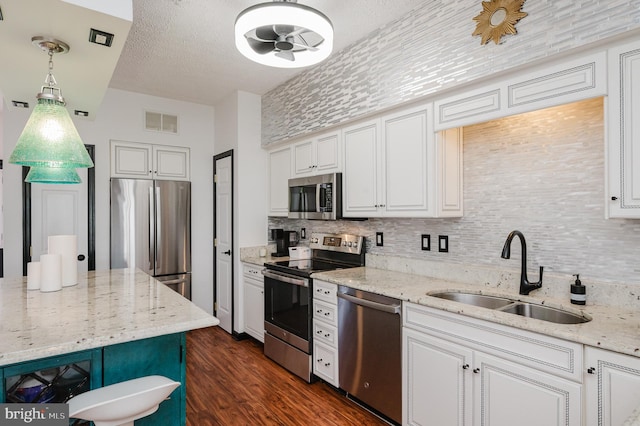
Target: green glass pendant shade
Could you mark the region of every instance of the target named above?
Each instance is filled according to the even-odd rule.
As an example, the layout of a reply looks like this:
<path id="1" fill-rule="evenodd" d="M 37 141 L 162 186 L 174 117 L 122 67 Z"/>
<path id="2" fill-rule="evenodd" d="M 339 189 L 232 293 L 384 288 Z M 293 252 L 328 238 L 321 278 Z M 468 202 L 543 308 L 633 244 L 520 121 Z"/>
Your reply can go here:
<path id="1" fill-rule="evenodd" d="M 33 167 L 71 168 L 69 169 L 93 167 L 93 163 L 71 119 L 64 102 L 56 99 L 38 98 L 38 101 L 9 159 L 10 163 Z"/>
<path id="2" fill-rule="evenodd" d="M 67 184 L 76 183 L 81 183 L 82 180 L 76 171 L 76 169 L 71 169 L 63 167 L 31 167 L 24 181 L 31 183 Z"/>
<path id="3" fill-rule="evenodd" d="M 76 184 L 81 183 L 81 178 L 74 168 L 41 167 L 31 167 L 29 172 L 25 178 L 25 182 L 32 183 L 55 184 Z"/>

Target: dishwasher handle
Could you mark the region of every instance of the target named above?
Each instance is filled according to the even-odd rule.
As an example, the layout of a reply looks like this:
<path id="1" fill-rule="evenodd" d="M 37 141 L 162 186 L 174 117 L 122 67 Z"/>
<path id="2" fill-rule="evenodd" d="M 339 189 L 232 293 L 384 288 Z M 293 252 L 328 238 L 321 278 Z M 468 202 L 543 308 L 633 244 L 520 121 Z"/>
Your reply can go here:
<path id="1" fill-rule="evenodd" d="M 393 314 L 400 314 L 401 310 L 401 303 L 393 304 L 386 304 L 372 301 L 353 296 L 348 294 L 342 293 L 338 293 L 337 296 L 345 300 L 358 305 Z"/>

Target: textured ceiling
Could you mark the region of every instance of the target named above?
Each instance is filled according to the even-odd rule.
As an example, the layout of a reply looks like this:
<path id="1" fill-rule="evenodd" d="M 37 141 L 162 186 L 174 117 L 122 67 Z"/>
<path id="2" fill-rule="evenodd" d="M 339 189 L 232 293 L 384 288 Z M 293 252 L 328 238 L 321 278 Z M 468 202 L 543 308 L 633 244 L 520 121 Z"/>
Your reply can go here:
<path id="1" fill-rule="evenodd" d="M 261 95 L 283 83 L 305 69 L 278 69 L 256 64 L 243 57 L 235 48 L 233 28 L 236 17 L 244 9 L 260 2 L 255 0 L 133 0 L 133 24 L 111 80 L 109 87 L 158 96 L 204 104 L 212 105 L 237 90 L 245 91 Z M 427 0 L 299 0 L 300 3 L 317 9 L 329 17 L 334 27 L 334 53 L 362 39 L 378 28 L 408 13 Z"/>

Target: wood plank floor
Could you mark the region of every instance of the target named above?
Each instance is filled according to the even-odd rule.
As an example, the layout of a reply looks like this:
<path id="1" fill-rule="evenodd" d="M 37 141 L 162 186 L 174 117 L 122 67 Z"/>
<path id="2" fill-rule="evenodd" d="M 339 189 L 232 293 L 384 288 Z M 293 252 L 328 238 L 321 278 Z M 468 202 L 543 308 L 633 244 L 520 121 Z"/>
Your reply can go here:
<path id="1" fill-rule="evenodd" d="M 388 425 L 383 421 L 355 404 L 330 386 L 320 381 L 308 384 L 264 356 L 262 345 L 253 339 L 238 341 L 218 327 L 190 331 L 187 336 L 187 426 L 244 425 Z"/>

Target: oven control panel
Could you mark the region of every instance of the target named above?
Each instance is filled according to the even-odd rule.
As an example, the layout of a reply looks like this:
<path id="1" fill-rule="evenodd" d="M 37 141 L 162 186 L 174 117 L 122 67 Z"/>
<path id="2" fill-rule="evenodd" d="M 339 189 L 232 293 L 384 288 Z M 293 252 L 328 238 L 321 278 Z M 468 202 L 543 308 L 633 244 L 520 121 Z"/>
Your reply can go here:
<path id="1" fill-rule="evenodd" d="M 364 250 L 364 237 L 350 234 L 336 234 L 312 233 L 311 235 L 309 247 L 312 249 L 316 249 L 342 252 L 356 254 L 361 254 Z"/>

